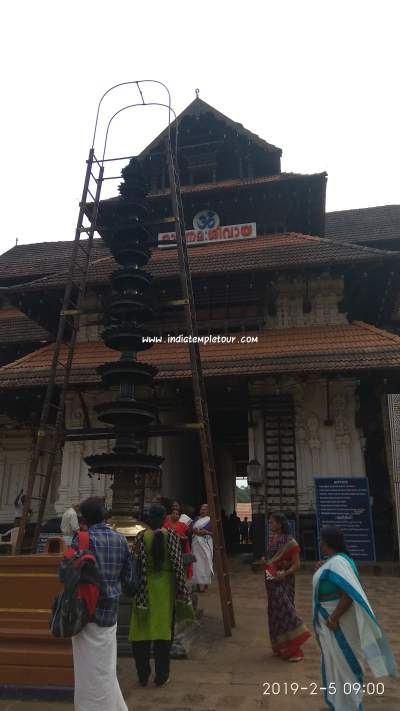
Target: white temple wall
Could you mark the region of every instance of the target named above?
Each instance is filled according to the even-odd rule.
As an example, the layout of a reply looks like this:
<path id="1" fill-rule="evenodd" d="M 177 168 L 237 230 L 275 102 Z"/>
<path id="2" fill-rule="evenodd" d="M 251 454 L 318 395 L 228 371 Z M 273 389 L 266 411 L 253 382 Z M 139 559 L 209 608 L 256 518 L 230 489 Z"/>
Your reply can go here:
<path id="1" fill-rule="evenodd" d="M 355 419 L 358 402 L 356 393 L 357 381 L 334 381 L 330 386 L 330 417 L 332 424 L 327 424 L 326 382 L 310 382 L 296 390 L 294 394 L 296 413 L 296 455 L 300 501 L 299 504 L 300 510 L 308 511 L 314 509 L 314 478 L 338 476 L 349 477 L 365 476 L 364 439 L 362 431 L 356 427 Z"/>
<path id="2" fill-rule="evenodd" d="M 107 440 L 101 441 L 69 442 L 65 443 L 61 472 L 61 479 L 55 504 L 55 509 L 58 514 L 62 514 L 67 508 L 91 496 L 105 497 L 107 505 L 111 505 L 112 494 L 110 478 L 102 475 L 89 477 L 88 468 L 83 458 L 95 454 L 111 451 L 112 441 Z"/>
<path id="3" fill-rule="evenodd" d="M 339 305 L 344 297 L 344 277 L 334 277 L 329 274 L 322 274 L 309 280 L 307 285 L 303 277 L 299 277 L 289 280 L 285 274 L 274 281 L 273 292 L 271 292 L 271 282 L 268 283 L 268 292 L 267 303 L 271 298 L 273 294 L 277 313 L 273 316 L 265 310 L 265 328 L 286 328 L 329 325 L 339 325 L 348 323 L 347 315 L 339 310 Z M 311 308 L 304 310 L 304 301 L 308 301 Z"/>
<path id="4" fill-rule="evenodd" d="M 17 430 L 3 430 L 0 434 L 0 523 L 12 523 L 14 519 L 14 502 L 19 492 L 23 487 L 26 491 L 33 444 L 31 432 L 25 428 Z M 54 503 L 56 496 L 60 473 L 56 469 L 45 513 L 46 519 L 54 515 Z M 33 495 L 38 497 L 43 480 L 38 479 L 34 490 Z M 31 505 L 33 512 L 33 520 L 35 520 L 35 513 L 38 508 L 38 502 L 34 500 Z"/>
<path id="5" fill-rule="evenodd" d="M 32 440 L 28 431 L 9 431 L 1 433 L 0 440 L 0 523 L 8 523 L 14 521 L 14 501 L 21 488 L 26 488 L 29 466 L 30 453 L 32 445 Z"/>
<path id="6" fill-rule="evenodd" d="M 356 392 L 357 380 L 340 380 L 332 382 L 330 386 L 330 418 L 333 424 L 327 425 L 326 381 L 309 379 L 306 382 L 294 377 L 279 383 L 281 393 L 291 393 L 294 399 L 296 418 L 296 461 L 300 512 L 314 511 L 314 477 L 334 476 L 353 477 L 366 476 L 364 453 L 365 441 L 361 430 L 356 427 L 355 418 L 358 405 Z M 264 465 L 264 444 L 263 415 L 261 409 L 254 409 L 253 414 L 254 428 L 249 429 L 249 456 L 257 458 Z M 258 384 L 258 392 L 276 394 L 277 382 L 272 378 Z"/>
<path id="7" fill-rule="evenodd" d="M 59 487 L 55 504 L 55 511 L 60 514 L 73 504 L 77 503 L 90 496 L 105 496 L 107 505 L 111 504 L 112 495 L 110 478 L 102 475 L 89 477 L 88 468 L 84 460 L 87 456 L 111 451 L 115 440 L 87 440 L 89 441 L 66 442 L 64 446 Z M 80 428 L 84 426 L 82 408 L 78 396 L 74 393 L 70 393 L 67 398 L 66 407 L 66 424 L 68 428 Z M 113 398 L 113 393 L 109 391 L 94 392 L 89 390 L 84 396 L 92 426 L 102 426 L 97 419 L 93 408 L 96 403 L 106 401 Z"/>

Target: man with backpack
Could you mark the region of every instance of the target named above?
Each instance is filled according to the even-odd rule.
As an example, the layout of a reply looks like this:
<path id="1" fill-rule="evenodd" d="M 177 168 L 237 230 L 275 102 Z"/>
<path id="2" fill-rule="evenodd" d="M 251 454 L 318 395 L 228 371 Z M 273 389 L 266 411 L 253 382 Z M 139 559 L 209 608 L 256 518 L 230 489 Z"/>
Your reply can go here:
<path id="1" fill-rule="evenodd" d="M 71 546 L 77 552 L 85 548 L 94 555 L 101 583 L 100 594 L 89 621 L 78 634 L 72 636 L 75 684 L 74 702 L 76 711 L 128 711 L 119 686 L 116 670 L 117 654 L 117 644 L 116 635 L 119 600 L 121 592 L 121 583 L 129 583 L 132 578 L 132 560 L 126 538 L 105 525 L 106 511 L 102 499 L 93 497 L 81 502 L 80 511 L 87 524 L 88 532 L 77 532 L 73 539 Z M 89 583 L 81 584 L 80 589 L 89 609 L 95 586 L 90 582 L 97 580 L 94 574 Z M 61 563 L 60 572 L 60 580 L 65 581 L 67 568 L 71 560 L 71 556 Z"/>

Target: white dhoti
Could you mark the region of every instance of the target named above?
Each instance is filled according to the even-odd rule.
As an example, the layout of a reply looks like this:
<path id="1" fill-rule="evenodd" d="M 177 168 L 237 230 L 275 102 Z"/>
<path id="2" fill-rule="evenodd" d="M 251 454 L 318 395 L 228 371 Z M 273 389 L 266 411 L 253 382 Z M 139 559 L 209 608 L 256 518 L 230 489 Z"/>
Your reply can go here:
<path id="1" fill-rule="evenodd" d="M 210 585 L 213 572 L 213 537 L 208 535 L 203 536 L 193 535 L 192 544 L 192 552 L 197 561 L 193 563 L 193 570 L 192 585 Z M 209 517 L 205 517 L 195 522 L 195 528 L 202 528 L 207 525 L 210 520 Z"/>
<path id="2" fill-rule="evenodd" d="M 75 711 L 129 711 L 123 698 L 117 677 L 116 667 L 117 659 L 117 644 L 116 635 L 117 625 L 110 627 L 101 627 L 94 623 L 88 623 L 80 633 L 72 638 L 75 684 L 74 703 Z"/>

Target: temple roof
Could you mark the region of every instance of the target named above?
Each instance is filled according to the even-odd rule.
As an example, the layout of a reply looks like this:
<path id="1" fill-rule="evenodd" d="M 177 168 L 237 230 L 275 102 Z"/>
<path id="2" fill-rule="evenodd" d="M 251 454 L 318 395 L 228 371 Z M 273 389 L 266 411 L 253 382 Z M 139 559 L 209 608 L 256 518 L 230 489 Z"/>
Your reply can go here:
<path id="1" fill-rule="evenodd" d="M 400 368 L 400 337 L 362 322 L 354 322 L 346 325 L 320 326 L 268 330 L 251 333 L 237 333 L 235 343 L 212 343 L 200 346 L 203 369 L 207 377 L 297 372 L 307 373 L 324 372 L 356 372 L 366 370 Z M 47 385 L 53 347 L 49 345 L 14 362 L 0 368 L 0 388 L 9 388 Z M 155 343 L 150 350 L 139 355 L 139 360 L 153 364 L 159 369 L 157 380 L 191 378 L 188 347 L 185 343 Z M 100 380 L 95 371 L 96 367 L 106 361 L 116 361 L 119 357 L 119 353 L 106 348 L 102 341 L 77 342 L 70 384 L 99 384 Z M 243 336 L 259 337 L 257 343 L 239 343 Z M 60 365 L 59 372 L 60 383 L 64 372 Z M 66 348 L 60 356 L 62 362 L 66 357 Z"/>
<path id="2" fill-rule="evenodd" d="M 377 261 L 388 258 L 389 253 L 378 250 L 356 247 L 352 245 L 337 244 L 323 238 L 295 233 L 284 233 L 271 235 L 259 236 L 253 239 L 211 243 L 190 247 L 188 253 L 192 275 L 254 271 L 279 271 L 309 267 Z M 153 276 L 157 278 L 163 278 L 179 275 L 177 249 L 159 249 L 154 251 L 148 266 Z"/>
<path id="3" fill-rule="evenodd" d="M 47 275 L 62 272 L 68 264 L 72 254 L 73 240 L 63 241 L 40 242 L 15 246 L 0 256 L 0 282 L 20 283 Z M 95 260 L 97 256 L 102 256 L 110 254 L 101 239 L 94 239 L 91 258 Z M 82 265 L 85 256 L 82 252 Z M 81 243 L 85 245 L 85 239 Z"/>
<path id="4" fill-rule="evenodd" d="M 255 271 L 279 271 L 340 265 L 373 263 L 398 259 L 398 254 L 394 252 L 341 243 L 323 238 L 295 233 L 285 233 L 260 236 L 249 239 L 205 243 L 187 248 L 192 276 L 210 274 Z M 68 262 L 72 248 L 72 242 L 45 243 L 48 249 L 43 249 L 43 244 L 24 245 L 20 247 L 15 247 L 0 258 L 0 279 L 4 279 L 14 273 L 14 266 L 17 273 L 24 277 L 12 290 L 18 292 L 37 291 L 60 287 L 65 283 L 66 275 L 65 266 Z M 177 248 L 155 248 L 146 269 L 156 279 L 174 278 L 179 274 Z M 111 273 L 117 266 L 102 240 L 95 240 L 89 273 L 89 284 L 107 283 Z M 47 277 L 35 278 L 39 268 Z M 28 281 L 29 273 L 34 278 Z"/>
<path id="5" fill-rule="evenodd" d="M 231 189 L 234 188 L 246 188 L 269 183 L 281 183 L 289 181 L 307 180 L 311 178 L 316 178 L 325 179 L 327 175 L 324 171 L 323 173 L 306 174 L 294 173 L 281 173 L 273 175 L 262 176 L 250 179 L 235 178 L 207 183 L 201 183 L 190 185 L 181 185 L 181 194 Z M 149 199 L 161 196 L 170 194 L 170 189 L 166 188 L 167 189 L 149 192 Z M 101 202 L 103 205 L 113 200 L 122 200 L 119 196 Z"/>
<path id="6" fill-rule="evenodd" d="M 326 224 L 325 231 L 326 237 L 337 240 L 360 243 L 368 243 L 372 242 L 400 240 L 400 205 L 387 205 L 374 207 L 331 212 L 326 214 Z"/>
<path id="7" fill-rule="evenodd" d="M 7 344 L 46 342 L 53 340 L 53 336 L 49 334 L 46 330 L 18 309 L 10 307 L 0 309 L 0 345 Z"/>
<path id="8" fill-rule="evenodd" d="M 268 151 L 282 153 L 281 149 L 269 143 L 247 129 L 241 124 L 234 121 L 197 96 L 178 116 L 176 120 L 171 123 L 171 128 L 173 131 L 177 123 L 179 124 L 187 117 L 191 117 L 198 118 L 207 114 L 211 114 L 218 120 L 223 122 L 228 127 L 232 129 L 238 134 Z M 139 157 L 145 157 L 155 149 L 163 144 L 168 135 L 168 128 L 166 128 L 143 150 Z"/>
<path id="9" fill-rule="evenodd" d="M 247 178 L 235 176 L 212 181 L 190 183 L 181 185 L 182 200 L 187 223 L 192 223 L 191 217 L 211 201 L 214 205 L 218 202 L 226 201 L 230 206 L 229 210 L 232 215 L 225 224 L 239 223 L 249 220 L 249 216 L 242 220 L 241 213 L 253 214 L 256 222 L 263 222 L 263 212 L 269 213 L 271 206 L 282 199 L 284 192 L 287 203 L 287 209 L 285 220 L 289 220 L 290 229 L 309 234 L 323 234 L 324 226 L 325 195 L 327 176 L 326 172 L 305 174 L 290 172 L 285 173 L 277 172 L 273 174 L 264 174 L 257 177 Z M 153 187 L 148 194 L 151 221 L 171 214 L 170 187 Z M 102 236 L 103 230 L 113 224 L 123 200 L 120 194 L 100 201 L 99 209 L 98 231 Z M 90 217 L 93 205 L 89 202 L 85 213 Z M 274 222 L 282 222 L 281 216 L 275 216 Z M 301 209 L 305 213 L 300 217 Z"/>

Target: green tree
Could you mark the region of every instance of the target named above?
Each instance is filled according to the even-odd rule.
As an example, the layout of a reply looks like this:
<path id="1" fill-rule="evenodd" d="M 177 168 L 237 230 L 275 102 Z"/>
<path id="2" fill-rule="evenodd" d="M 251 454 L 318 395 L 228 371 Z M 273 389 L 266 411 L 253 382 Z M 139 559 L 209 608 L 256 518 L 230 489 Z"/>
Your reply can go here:
<path id="1" fill-rule="evenodd" d="M 250 489 L 247 485 L 247 487 L 240 487 L 236 486 L 236 502 L 239 503 L 249 503 L 251 500 L 250 491 Z"/>

